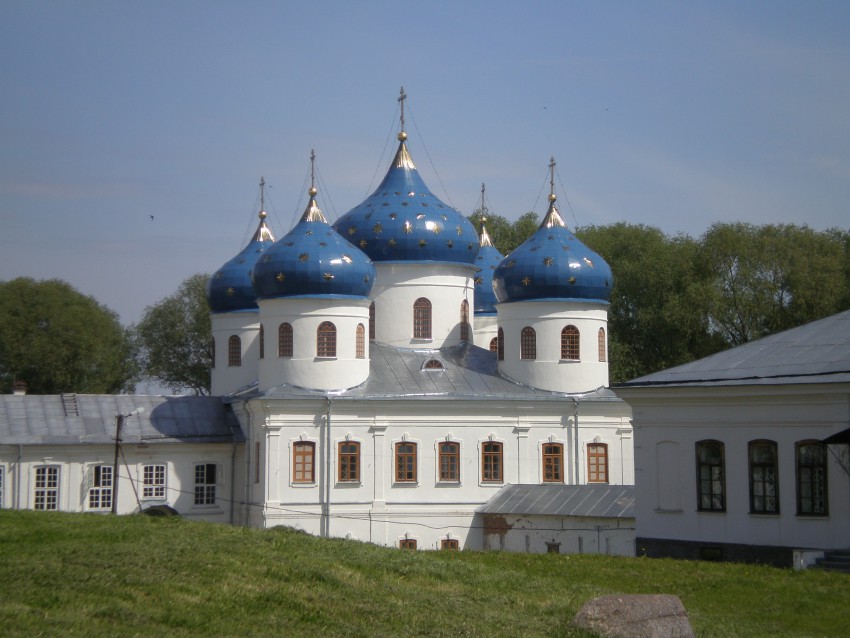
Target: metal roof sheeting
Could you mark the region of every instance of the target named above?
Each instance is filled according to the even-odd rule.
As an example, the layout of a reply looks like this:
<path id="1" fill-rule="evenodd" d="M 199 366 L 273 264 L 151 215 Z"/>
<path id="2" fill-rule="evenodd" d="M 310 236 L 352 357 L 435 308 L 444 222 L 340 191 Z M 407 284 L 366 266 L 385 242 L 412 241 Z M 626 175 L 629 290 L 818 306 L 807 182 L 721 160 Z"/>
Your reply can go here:
<path id="1" fill-rule="evenodd" d="M 600 518 L 634 518 L 635 486 L 598 484 L 594 485 L 531 484 L 506 485 L 486 503 L 476 509 L 477 514 L 537 515 Z"/>
<path id="2" fill-rule="evenodd" d="M 114 444 L 117 415 L 129 413 L 143 407 L 144 413 L 127 417 L 122 428 L 122 440 L 128 443 L 145 441 L 150 443 L 182 441 L 187 442 L 231 442 L 245 440 L 231 407 L 223 404 L 218 397 L 125 395 L 0 395 L 0 444 L 22 445 L 59 444 Z"/>
<path id="3" fill-rule="evenodd" d="M 610 390 L 589 388 L 587 393 L 575 395 L 545 391 L 520 384 L 500 375 L 495 353 L 468 343 L 436 350 L 396 348 L 376 343 L 370 343 L 370 378 L 362 385 L 342 391 L 326 393 L 336 400 L 390 399 L 397 400 L 411 399 L 474 400 L 490 401 L 494 398 L 512 400 L 540 400 L 563 401 L 565 397 L 574 396 L 582 401 L 621 401 Z M 273 388 L 262 394 L 268 398 L 300 398 L 326 396 L 325 392 L 285 385 Z M 443 369 L 423 369 L 424 364 L 432 358 L 443 363 Z M 239 397 L 250 398 L 250 392 Z"/>
<path id="4" fill-rule="evenodd" d="M 616 388 L 675 385 L 736 385 L 802 383 L 850 383 L 850 310 L 748 343 L 693 362 L 641 377 L 616 386 Z"/>

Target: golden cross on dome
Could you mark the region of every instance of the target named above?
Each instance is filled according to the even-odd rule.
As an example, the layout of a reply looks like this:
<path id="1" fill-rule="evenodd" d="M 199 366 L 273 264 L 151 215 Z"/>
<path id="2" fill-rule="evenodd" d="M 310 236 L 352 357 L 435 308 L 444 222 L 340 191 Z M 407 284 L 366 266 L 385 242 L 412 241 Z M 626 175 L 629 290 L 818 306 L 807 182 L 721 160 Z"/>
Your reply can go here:
<path id="1" fill-rule="evenodd" d="M 401 131 L 399 134 L 400 141 L 403 134 L 406 138 L 405 127 L 404 106 L 404 102 L 407 96 L 402 85 L 400 89 L 400 93 L 397 99 L 400 104 L 400 115 Z"/>

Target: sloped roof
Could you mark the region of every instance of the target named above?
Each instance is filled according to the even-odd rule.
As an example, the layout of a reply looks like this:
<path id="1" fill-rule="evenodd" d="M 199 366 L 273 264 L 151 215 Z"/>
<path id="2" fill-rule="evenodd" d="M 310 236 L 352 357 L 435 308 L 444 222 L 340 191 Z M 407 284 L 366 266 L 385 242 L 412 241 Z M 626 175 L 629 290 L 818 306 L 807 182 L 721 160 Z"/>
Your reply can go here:
<path id="1" fill-rule="evenodd" d="M 145 412 L 125 418 L 121 438 L 125 443 L 142 442 L 152 443 L 171 442 L 219 442 L 226 443 L 245 440 L 231 407 L 223 404 L 219 397 L 123 395 L 94 395 L 71 394 L 67 395 L 0 395 L 0 444 L 23 445 L 58 444 L 114 444 L 118 414 L 127 414 L 141 407 Z"/>
<path id="2" fill-rule="evenodd" d="M 702 359 L 645 376 L 617 385 L 614 389 L 650 386 L 690 385 L 738 385 L 804 383 L 850 383 L 850 310 L 841 313 L 754 341 Z"/>
<path id="3" fill-rule="evenodd" d="M 541 390 L 520 384 L 500 375 L 495 353 L 467 343 L 441 349 L 407 349 L 372 343 L 370 347 L 370 371 L 368 380 L 359 386 L 342 391 L 329 393 L 286 385 L 275 387 L 261 394 L 268 398 L 305 398 L 329 395 L 335 400 L 390 399 L 396 400 L 413 399 L 457 399 L 490 401 L 494 399 L 563 401 L 565 397 L 574 396 L 582 401 L 621 401 L 609 389 L 603 388 L 578 396 Z M 442 369 L 423 369 L 425 363 L 434 358 L 442 364 Z M 259 395 L 257 391 L 250 391 L 239 398 L 248 398 Z"/>
<path id="4" fill-rule="evenodd" d="M 597 485 L 532 484 L 506 485 L 487 502 L 476 509 L 476 513 L 485 514 L 537 515 L 607 518 L 634 518 L 635 486 L 601 484 Z"/>

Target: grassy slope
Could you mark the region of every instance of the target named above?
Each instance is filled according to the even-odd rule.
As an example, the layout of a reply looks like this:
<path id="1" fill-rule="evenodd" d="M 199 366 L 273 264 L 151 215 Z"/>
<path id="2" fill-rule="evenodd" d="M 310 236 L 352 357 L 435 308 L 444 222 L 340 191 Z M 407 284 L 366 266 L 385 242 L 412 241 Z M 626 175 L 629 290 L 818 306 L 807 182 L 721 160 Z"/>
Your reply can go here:
<path id="1" fill-rule="evenodd" d="M 175 518 L 122 517 L 0 511 L 0 632 L 4 636 L 62 635 L 67 636 L 301 636 L 319 634 L 349 636 L 430 635 L 530 636 L 537 635 L 584 636 L 569 624 L 582 602 L 599 595 L 614 593 L 672 593 L 681 596 L 698 636 L 837 636 L 850 634 L 850 576 L 813 571 L 799 572 L 752 566 L 597 556 L 567 556 L 466 552 L 405 552 L 349 541 L 319 539 L 288 530 L 257 530 L 189 522 Z"/>

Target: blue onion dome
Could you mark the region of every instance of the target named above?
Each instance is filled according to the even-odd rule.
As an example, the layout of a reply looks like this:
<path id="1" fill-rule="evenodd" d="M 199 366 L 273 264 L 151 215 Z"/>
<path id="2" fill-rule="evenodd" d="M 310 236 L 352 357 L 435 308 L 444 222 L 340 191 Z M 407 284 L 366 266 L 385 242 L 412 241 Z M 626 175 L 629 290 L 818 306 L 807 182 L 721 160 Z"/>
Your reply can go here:
<path id="1" fill-rule="evenodd" d="M 254 288 L 259 299 L 304 296 L 325 296 L 337 298 L 368 297 L 374 282 L 375 268 L 367 255 L 339 235 L 328 223 L 315 201 L 316 188 L 311 186 L 309 203 L 300 220 L 293 229 L 266 251 L 256 264 L 253 271 Z"/>
<path id="2" fill-rule="evenodd" d="M 212 312 L 229 312 L 258 309 L 257 296 L 251 278 L 253 268 L 259 258 L 275 241 L 272 233 L 265 222 L 267 214 L 264 210 L 264 198 L 261 194 L 261 210 L 258 215 L 260 220 L 258 227 L 251 240 L 242 251 L 216 271 L 207 282 L 206 293 L 209 306 Z M 263 194 L 264 181 L 261 177 L 260 187 Z"/>
<path id="3" fill-rule="evenodd" d="M 398 135 L 399 147 L 387 173 L 380 185 L 367 199 L 341 217 L 333 226 L 338 232 L 360 248 L 375 262 L 418 261 L 449 262 L 473 264 L 478 250 L 478 239 L 475 229 L 466 217 L 434 195 L 424 182 L 414 164 L 406 145 L 407 135 L 404 131 L 402 118 L 402 130 Z"/>
<path id="4" fill-rule="evenodd" d="M 482 215 L 481 220 L 481 230 L 479 240 L 479 249 L 475 264 L 480 268 L 480 272 L 475 276 L 474 312 L 479 314 L 488 313 L 495 313 L 495 305 L 497 301 L 492 285 L 494 271 L 504 257 L 493 245 L 490 237 L 486 230 L 486 217 Z M 482 200 L 480 209 L 482 213 L 486 211 L 484 203 L 484 186 L 482 183 Z"/>
<path id="5" fill-rule="evenodd" d="M 611 269 L 603 259 L 579 240 L 567 229 L 555 204 L 554 186 L 549 196 L 549 208 L 538 230 L 527 240 L 504 259 L 496 268 L 493 277 L 493 286 L 496 298 L 500 302 L 535 300 L 568 300 L 591 301 L 607 303 L 610 298 L 613 281 Z M 550 165 L 554 169 L 554 159 Z"/>

